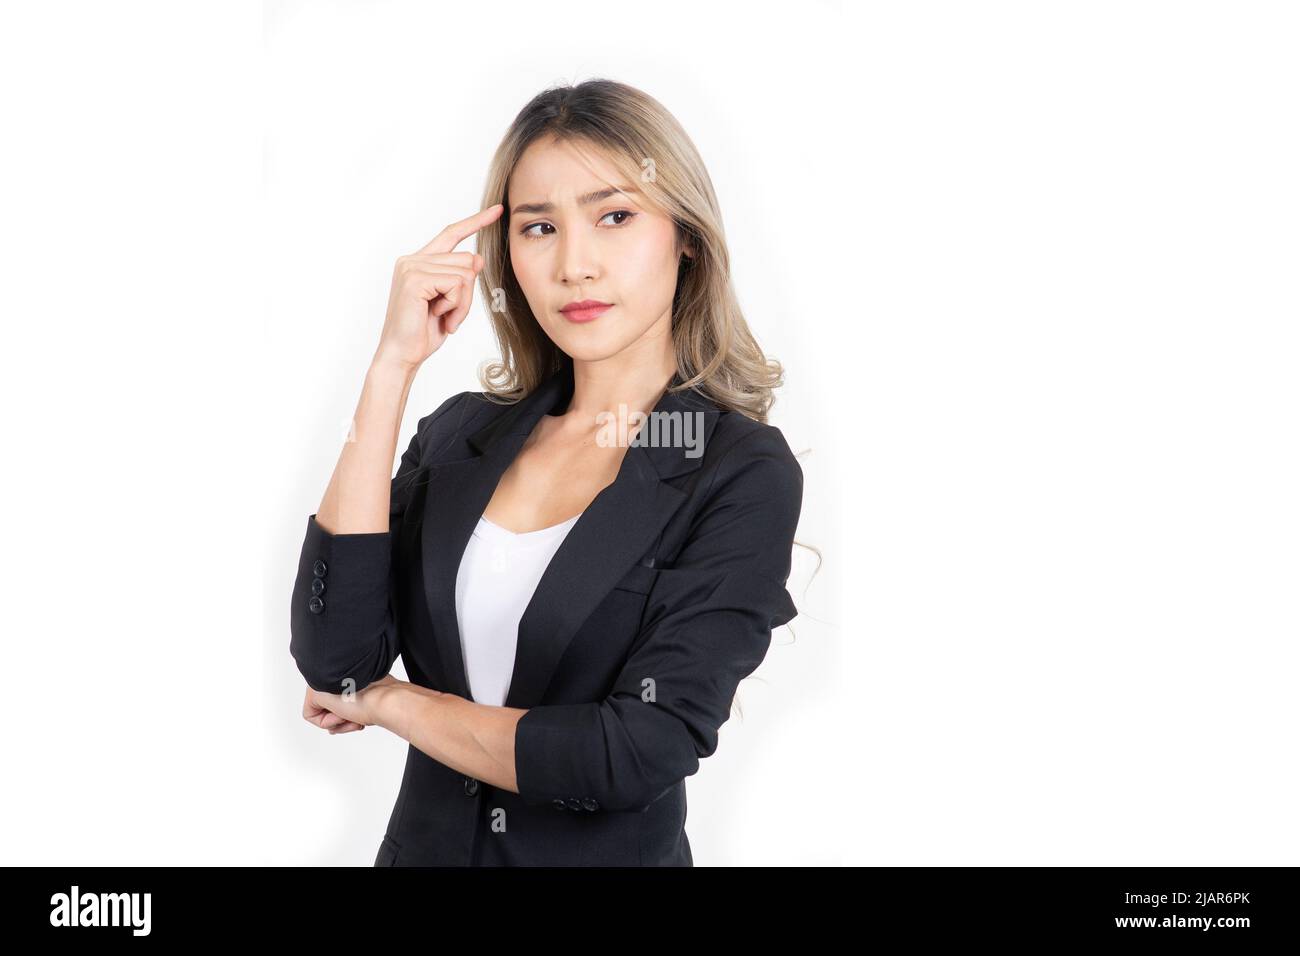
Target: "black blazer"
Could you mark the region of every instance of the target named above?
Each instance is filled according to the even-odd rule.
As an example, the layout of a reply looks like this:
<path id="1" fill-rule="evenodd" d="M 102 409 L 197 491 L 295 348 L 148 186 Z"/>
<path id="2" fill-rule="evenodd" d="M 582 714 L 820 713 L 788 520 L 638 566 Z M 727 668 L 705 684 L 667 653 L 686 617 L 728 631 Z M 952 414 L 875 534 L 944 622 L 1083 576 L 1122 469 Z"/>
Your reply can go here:
<path id="1" fill-rule="evenodd" d="M 466 777 L 409 746 L 402 784 L 374 865 L 694 865 L 686 831 L 686 780 L 715 749 L 739 682 L 763 661 L 773 630 L 798 613 L 786 587 L 802 499 L 803 472 L 779 429 L 717 406 L 693 390 L 663 396 L 654 411 L 680 414 L 652 419 L 627 449 L 615 481 L 600 491 L 563 540 L 520 620 L 515 666 L 505 706 L 527 708 L 514 736 L 518 794 Z M 455 581 L 462 554 L 501 477 L 543 414 L 563 412 L 574 387 L 571 362 L 510 406 L 491 402 L 480 392 L 460 392 L 420 421 L 392 483 L 389 532 L 329 535 L 309 516 L 292 596 L 290 652 L 310 687 L 339 694 L 350 677 L 357 691 L 387 674 L 400 653 L 411 682 L 471 699 L 464 669 L 455 606 Z M 704 450 L 692 431 L 672 447 L 657 429 L 698 411 Z"/>

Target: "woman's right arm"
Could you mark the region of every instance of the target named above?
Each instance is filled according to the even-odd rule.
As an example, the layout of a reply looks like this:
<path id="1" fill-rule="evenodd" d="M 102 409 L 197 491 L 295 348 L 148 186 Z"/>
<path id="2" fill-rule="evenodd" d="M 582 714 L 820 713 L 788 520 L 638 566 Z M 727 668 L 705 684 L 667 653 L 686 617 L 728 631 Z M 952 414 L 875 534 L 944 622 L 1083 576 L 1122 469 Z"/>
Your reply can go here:
<path id="1" fill-rule="evenodd" d="M 343 447 L 315 517 L 322 530 L 330 534 L 346 534 L 389 531 L 390 473 L 409 391 L 419 369 L 375 359 L 368 369 L 353 420 L 352 432 Z"/>
<path id="2" fill-rule="evenodd" d="M 421 421 L 394 478 L 390 474 L 409 390 L 421 365 L 458 328 L 468 312 L 482 259 L 474 253 L 452 251 L 456 244 L 495 220 L 503 209 L 498 205 L 449 226 L 416 254 L 400 257 L 395 268 L 383 333 L 364 380 L 353 423 L 317 512 L 309 517 L 292 598 L 290 651 L 310 688 L 336 694 L 359 690 L 386 674 L 400 651 L 389 594 L 393 511 L 402 511 L 396 488 L 419 463 L 421 432 L 461 396 L 454 396 Z"/>

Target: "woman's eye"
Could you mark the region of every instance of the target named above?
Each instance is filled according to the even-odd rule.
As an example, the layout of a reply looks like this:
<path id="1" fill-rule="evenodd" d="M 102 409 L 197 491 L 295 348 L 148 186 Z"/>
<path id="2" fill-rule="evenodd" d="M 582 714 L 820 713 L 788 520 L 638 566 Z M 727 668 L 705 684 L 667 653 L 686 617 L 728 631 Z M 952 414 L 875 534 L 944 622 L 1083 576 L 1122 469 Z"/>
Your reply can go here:
<path id="1" fill-rule="evenodd" d="M 542 238 L 553 233 L 554 226 L 546 222 L 537 222 L 522 228 L 519 233 L 524 237 L 530 239 Z M 626 218 L 611 224 L 616 228 L 624 226 L 638 214 L 629 210 L 616 210 L 601 217 L 601 222 L 613 216 L 621 216 Z M 532 232 L 536 229 L 549 229 L 553 232 Z"/>

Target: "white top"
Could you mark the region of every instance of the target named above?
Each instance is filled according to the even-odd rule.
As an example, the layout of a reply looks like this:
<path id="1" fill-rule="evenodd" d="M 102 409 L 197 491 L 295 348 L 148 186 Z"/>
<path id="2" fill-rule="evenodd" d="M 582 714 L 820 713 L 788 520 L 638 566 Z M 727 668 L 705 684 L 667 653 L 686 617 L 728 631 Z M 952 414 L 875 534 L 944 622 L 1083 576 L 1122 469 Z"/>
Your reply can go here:
<path id="1" fill-rule="evenodd" d="M 513 673 L 520 620 L 556 550 L 581 514 L 556 525 L 530 532 L 515 533 L 481 517 L 464 551 L 456 580 L 456 608 L 462 651 L 471 697 L 475 702 L 498 706 L 504 705 Z"/>

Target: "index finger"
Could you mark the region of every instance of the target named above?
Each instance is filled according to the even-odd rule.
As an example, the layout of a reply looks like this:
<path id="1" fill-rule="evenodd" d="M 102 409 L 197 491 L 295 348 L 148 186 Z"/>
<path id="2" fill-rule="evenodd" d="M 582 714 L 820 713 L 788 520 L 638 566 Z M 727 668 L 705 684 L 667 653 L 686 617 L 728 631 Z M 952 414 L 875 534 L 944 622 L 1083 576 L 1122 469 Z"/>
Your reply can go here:
<path id="1" fill-rule="evenodd" d="M 419 254 L 449 253 L 462 241 L 497 219 L 504 210 L 504 204 L 498 203 L 476 214 L 447 226 L 432 240 L 419 250 Z"/>

